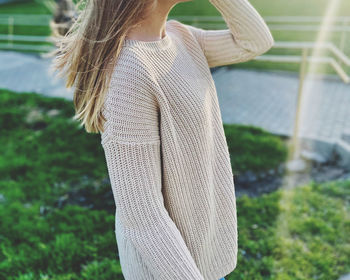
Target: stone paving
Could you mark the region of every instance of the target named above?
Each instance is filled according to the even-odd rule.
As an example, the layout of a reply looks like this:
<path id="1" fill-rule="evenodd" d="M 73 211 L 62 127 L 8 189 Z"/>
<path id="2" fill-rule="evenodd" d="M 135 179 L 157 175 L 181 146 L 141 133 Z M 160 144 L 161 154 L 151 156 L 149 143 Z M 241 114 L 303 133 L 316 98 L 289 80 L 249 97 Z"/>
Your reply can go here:
<path id="1" fill-rule="evenodd" d="M 226 67 L 220 67 L 213 70 L 213 76 L 217 90 L 221 109 L 223 122 L 228 123 L 249 124 L 261 127 L 272 133 L 283 135 L 292 135 L 294 121 L 296 113 L 297 97 L 299 79 L 297 74 L 282 72 L 273 72 L 233 69 Z M 300 118 L 300 135 L 320 140 L 325 139 L 331 142 L 339 138 L 345 133 L 350 133 L 350 84 L 345 84 L 336 77 L 328 78 L 308 77 L 305 82 Z M 25 54 L 11 51 L 0 51 L 0 88 L 6 88 L 20 92 L 37 92 L 45 95 L 63 97 L 72 100 L 73 90 L 65 88 L 63 80 L 55 78 L 47 72 L 51 62 L 51 58 L 42 58 L 38 55 Z"/>
<path id="2" fill-rule="evenodd" d="M 222 115 L 223 123 L 249 124 L 261 127 L 273 133 L 292 136 L 296 113 L 299 80 L 297 74 L 281 72 L 272 72 L 235 69 L 230 70 L 226 67 L 220 67 L 213 75 L 218 94 Z M 336 77 L 330 76 L 309 76 L 305 80 L 300 110 L 299 125 L 299 136 L 332 142 L 339 138 L 345 133 L 350 133 L 350 84 L 346 84 Z"/>
<path id="3" fill-rule="evenodd" d="M 5 88 L 19 92 L 35 92 L 50 96 L 65 97 L 63 98 L 72 99 L 74 90 L 65 88 L 63 80 L 50 75 L 48 71 L 51 61 L 49 58 L 42 58 L 38 55 L 34 54 L 28 54 L 10 51 L 0 51 L 0 88 Z"/>

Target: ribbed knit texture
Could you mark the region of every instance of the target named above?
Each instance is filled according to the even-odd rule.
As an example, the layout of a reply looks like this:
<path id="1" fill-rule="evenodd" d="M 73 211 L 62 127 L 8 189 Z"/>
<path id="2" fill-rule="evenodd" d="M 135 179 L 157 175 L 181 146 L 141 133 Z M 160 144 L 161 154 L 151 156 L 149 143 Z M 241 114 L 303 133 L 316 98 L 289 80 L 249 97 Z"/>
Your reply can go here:
<path id="1" fill-rule="evenodd" d="M 231 64 L 246 61 L 269 50 L 274 42 L 270 32 L 264 21 L 247 0 L 209 0 L 219 10 L 227 24 L 228 30 L 206 30 L 182 23 L 176 20 L 168 20 L 166 24 L 166 36 L 156 41 L 125 40 L 105 101 L 103 113 L 107 120 L 101 137 L 116 207 L 115 231 L 122 270 L 125 280 L 216 280 L 232 272 L 236 267 L 238 246 L 236 204 L 234 181 L 215 85 L 209 67 Z"/>

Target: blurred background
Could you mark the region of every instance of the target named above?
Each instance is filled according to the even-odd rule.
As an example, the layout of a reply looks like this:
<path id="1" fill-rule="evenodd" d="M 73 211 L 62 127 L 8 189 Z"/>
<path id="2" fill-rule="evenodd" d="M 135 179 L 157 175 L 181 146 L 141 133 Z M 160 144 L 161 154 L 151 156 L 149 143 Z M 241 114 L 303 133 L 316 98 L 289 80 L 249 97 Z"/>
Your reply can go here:
<path id="1" fill-rule="evenodd" d="M 264 18 L 274 36 L 275 44 L 268 52 L 248 62 L 211 69 L 217 89 L 234 176 L 237 200 L 239 245 L 238 266 L 226 279 L 299 279 L 350 280 L 350 23 L 350 1 L 346 0 L 249 0 Z M 114 234 L 114 202 L 99 134 L 88 134 L 73 119 L 72 89 L 65 89 L 64 82 L 48 73 L 51 59 L 45 56 L 52 48 L 53 27 L 61 34 L 66 33 L 77 12 L 73 3 L 67 0 L 48 1 L 34 0 L 22 1 L 0 0 L 0 229 L 0 279 L 32 280 L 37 279 L 73 280 L 78 279 L 123 279 Z M 206 29 L 227 29 L 226 24 L 216 8 L 205 0 L 195 0 L 175 5 L 168 18 Z"/>

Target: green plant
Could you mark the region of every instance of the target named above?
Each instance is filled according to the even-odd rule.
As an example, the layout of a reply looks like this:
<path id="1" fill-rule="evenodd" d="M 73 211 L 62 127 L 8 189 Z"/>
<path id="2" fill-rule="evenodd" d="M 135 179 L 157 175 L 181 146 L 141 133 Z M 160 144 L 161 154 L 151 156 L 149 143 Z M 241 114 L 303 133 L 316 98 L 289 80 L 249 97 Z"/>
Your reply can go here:
<path id="1" fill-rule="evenodd" d="M 287 157 L 287 147 L 281 138 L 270 133 L 258 127 L 234 124 L 224 124 L 224 128 L 230 155 L 233 172 L 234 174 L 238 174 L 248 170 L 255 172 L 266 171 L 272 168 L 276 168 L 281 163 L 285 161 Z"/>

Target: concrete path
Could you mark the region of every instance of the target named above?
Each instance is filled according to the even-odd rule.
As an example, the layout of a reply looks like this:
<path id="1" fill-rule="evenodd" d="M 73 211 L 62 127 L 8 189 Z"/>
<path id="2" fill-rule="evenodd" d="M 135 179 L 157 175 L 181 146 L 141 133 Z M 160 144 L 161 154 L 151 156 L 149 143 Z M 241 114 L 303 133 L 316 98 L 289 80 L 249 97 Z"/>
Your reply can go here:
<path id="1" fill-rule="evenodd" d="M 213 73 L 224 123 L 250 124 L 261 127 L 273 133 L 283 135 L 292 135 L 296 115 L 298 88 L 299 83 L 298 74 L 279 72 L 269 72 L 235 69 L 228 70 L 226 67 L 222 67 Z M 301 101 L 299 123 L 299 136 L 333 142 L 345 133 L 350 133 L 350 84 L 345 84 L 336 77 L 307 76 L 304 84 L 303 97 Z"/>
<path id="2" fill-rule="evenodd" d="M 42 58 L 38 55 L 34 54 L 27 54 L 10 51 L 0 51 L 0 88 L 5 88 L 19 92 L 35 92 L 50 96 L 65 97 L 63 98 L 72 99 L 73 95 L 73 89 L 66 89 L 64 85 L 64 80 L 56 78 L 48 73 L 48 70 L 52 59 Z"/>
<path id="3" fill-rule="evenodd" d="M 267 72 L 237 69 L 230 70 L 226 67 L 221 67 L 213 70 L 213 77 L 217 88 L 223 121 L 227 123 L 249 124 L 261 127 L 273 133 L 283 135 L 292 135 L 297 104 L 298 80 L 298 75 L 280 72 Z M 304 97 L 302 102 L 300 124 L 300 135 L 308 137 L 332 142 L 341 137 L 343 133 L 350 133 L 350 84 L 345 84 L 337 78 L 329 78 L 325 79 L 308 77 L 305 83 Z M 51 60 L 47 58 L 42 58 L 38 55 L 31 55 L 8 51 L 1 51 L 0 56 L 0 88 L 6 88 L 20 92 L 37 92 L 45 95 L 63 97 L 71 100 L 74 93 L 72 89 L 67 90 L 64 86 L 64 81 L 49 75 L 48 70 Z"/>

